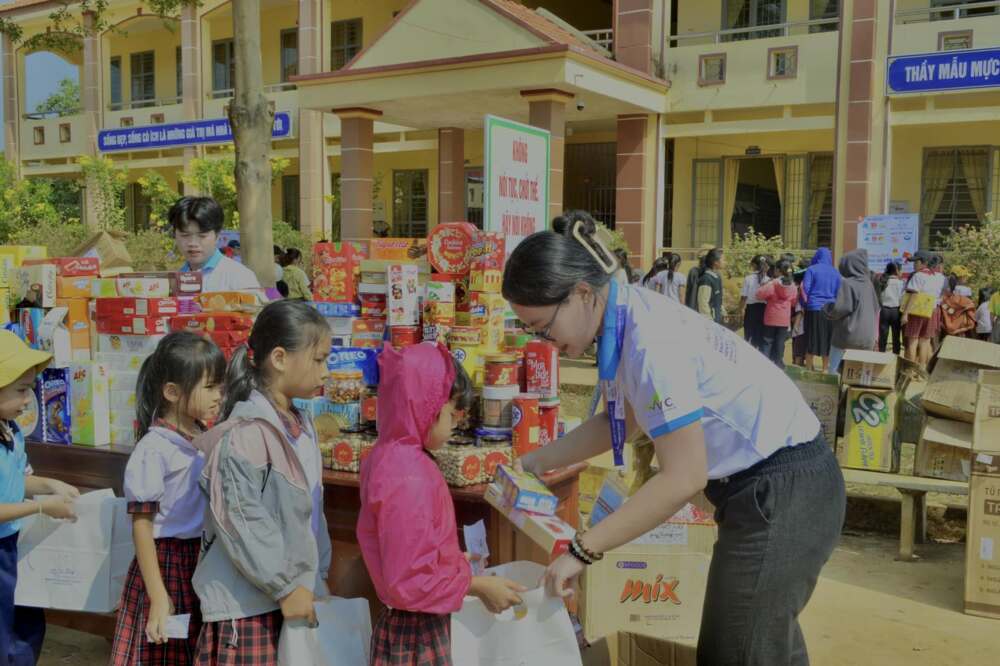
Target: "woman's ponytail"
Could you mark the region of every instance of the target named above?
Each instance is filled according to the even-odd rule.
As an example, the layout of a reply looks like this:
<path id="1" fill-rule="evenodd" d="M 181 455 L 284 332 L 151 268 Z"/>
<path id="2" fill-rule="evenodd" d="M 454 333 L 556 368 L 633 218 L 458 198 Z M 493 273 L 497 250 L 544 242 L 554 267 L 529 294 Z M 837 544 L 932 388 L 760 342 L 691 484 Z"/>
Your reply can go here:
<path id="1" fill-rule="evenodd" d="M 231 359 L 228 366 L 225 379 L 224 402 L 221 414 L 220 421 L 228 418 L 236 404 L 249 399 L 252 391 L 260 387 L 257 375 L 257 370 L 251 360 L 252 353 L 247 344 L 236 350 Z"/>

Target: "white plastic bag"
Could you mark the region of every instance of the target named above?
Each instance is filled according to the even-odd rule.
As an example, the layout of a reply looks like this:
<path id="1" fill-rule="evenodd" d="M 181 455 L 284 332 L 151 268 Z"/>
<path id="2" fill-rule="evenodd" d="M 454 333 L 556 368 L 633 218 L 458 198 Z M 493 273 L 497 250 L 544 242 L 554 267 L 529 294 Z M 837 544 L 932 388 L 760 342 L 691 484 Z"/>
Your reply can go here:
<path id="1" fill-rule="evenodd" d="M 536 587 L 545 569 L 541 565 L 530 562 L 515 562 L 488 569 L 486 573 L 504 576 L 528 588 L 528 592 L 521 594 L 524 606 L 496 615 L 490 613 L 478 598 L 466 597 L 461 611 L 452 616 L 452 660 L 457 666 L 531 666 L 537 664 L 548 666 L 581 666 L 581 659 L 576 637 L 569 616 L 562 599 L 546 596 L 544 588 Z"/>
<path id="2" fill-rule="evenodd" d="M 278 653 L 279 666 L 366 666 L 370 659 L 370 646 L 372 631 L 368 601 L 362 598 L 350 599 L 328 597 L 314 603 L 319 628 L 312 628 L 301 622 L 287 623 L 283 626 L 279 640 Z"/>

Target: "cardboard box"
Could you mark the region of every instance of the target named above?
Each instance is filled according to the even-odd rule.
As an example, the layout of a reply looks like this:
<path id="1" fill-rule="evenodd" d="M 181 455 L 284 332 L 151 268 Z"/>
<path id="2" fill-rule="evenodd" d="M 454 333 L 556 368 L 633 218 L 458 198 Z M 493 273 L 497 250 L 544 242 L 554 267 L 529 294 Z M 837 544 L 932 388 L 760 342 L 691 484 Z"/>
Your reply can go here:
<path id="1" fill-rule="evenodd" d="M 417 326 L 420 320 L 418 271 L 416 266 L 408 264 L 392 264 L 387 270 L 387 314 L 389 326 Z"/>
<path id="2" fill-rule="evenodd" d="M 6 287 L 0 287 L 0 325 L 11 323 L 11 313 L 13 304 L 11 301 L 10 289 Z"/>
<path id="3" fill-rule="evenodd" d="M 471 304 L 470 303 L 471 325 L 483 328 L 482 343 L 483 349 L 488 352 L 502 351 L 505 337 L 505 316 L 508 305 L 500 293 L 470 292 Z"/>
<path id="4" fill-rule="evenodd" d="M 5 265 L 14 268 L 19 268 L 27 259 L 45 259 L 47 256 L 47 247 L 43 246 L 3 245 L 0 248 L 0 271 Z M 2 274 L 0 274 L 0 279 L 2 279 Z"/>
<path id="5" fill-rule="evenodd" d="M 973 431 L 973 450 L 977 452 L 992 453 L 1000 455 L 1000 371 L 993 370 L 987 371 L 983 370 L 979 374 L 977 406 Z"/>
<path id="6" fill-rule="evenodd" d="M 351 336 L 352 343 L 355 347 L 376 349 L 381 348 L 385 337 L 386 323 L 386 319 L 378 319 L 363 318 L 353 320 Z"/>
<path id="7" fill-rule="evenodd" d="M 976 454 L 969 486 L 968 530 L 966 539 L 965 612 L 972 615 L 1000 619 L 1000 538 L 1000 457 L 987 454 Z"/>
<path id="8" fill-rule="evenodd" d="M 315 301 L 310 303 L 321 315 L 327 318 L 334 317 L 358 317 L 360 314 L 360 306 L 353 302 L 347 303 L 317 302 Z"/>
<path id="9" fill-rule="evenodd" d="M 47 311 L 41 308 L 22 308 L 15 311 L 17 316 L 17 322 L 21 329 L 21 335 L 27 344 L 34 349 L 40 349 L 39 331 Z"/>
<path id="10" fill-rule="evenodd" d="M 931 417 L 927 421 L 917 449 L 914 467 L 914 475 L 919 476 L 967 482 L 971 473 L 973 424 Z"/>
<path id="11" fill-rule="evenodd" d="M 58 298 L 73 299 L 86 299 L 91 298 L 93 277 L 83 276 L 69 276 L 67 277 L 58 277 L 56 291 Z"/>
<path id="12" fill-rule="evenodd" d="M 501 466 L 496 469 L 496 483 L 503 493 L 505 502 L 513 508 L 543 515 L 554 515 L 558 506 L 558 500 L 537 477 L 527 472 L 517 472 L 512 467 Z"/>
<path id="13" fill-rule="evenodd" d="M 503 492 L 497 484 L 490 483 L 485 494 L 486 501 L 514 524 L 518 530 L 550 556 L 554 557 L 567 552 L 570 543 L 575 535 L 576 530 L 556 516 L 543 516 L 512 508 L 505 502 Z"/>
<path id="14" fill-rule="evenodd" d="M 313 246 L 312 269 L 312 288 L 314 300 L 330 302 L 351 302 L 355 300 L 361 262 L 366 256 L 363 246 L 356 243 L 346 242 L 330 243 L 318 243 Z"/>
<path id="15" fill-rule="evenodd" d="M 785 372 L 796 386 L 820 422 L 824 437 L 831 447 L 835 446 L 839 413 L 840 393 L 840 378 L 836 375 L 808 370 L 795 366 L 787 366 Z"/>
<path id="16" fill-rule="evenodd" d="M 111 444 L 117 446 L 125 446 L 133 444 L 136 442 L 135 432 L 134 427 L 131 426 L 127 427 L 112 427 L 111 432 Z"/>
<path id="17" fill-rule="evenodd" d="M 897 355 L 887 352 L 883 353 L 871 351 L 855 350 L 847 350 L 843 359 L 841 371 L 843 383 L 850 386 L 893 389 L 896 385 L 897 369 Z"/>
<path id="18" fill-rule="evenodd" d="M 13 271 L 13 279 L 10 287 L 16 302 L 20 302 L 26 299 L 32 302 L 35 307 L 49 308 L 54 307 L 57 294 L 57 277 L 56 268 L 51 265 L 38 265 L 34 266 L 17 268 Z"/>
<path id="19" fill-rule="evenodd" d="M 117 280 L 113 278 L 96 278 L 91 280 L 91 290 L 90 297 L 96 299 L 103 299 L 116 298 L 119 296 L 117 284 Z"/>
<path id="20" fill-rule="evenodd" d="M 71 368 L 48 368 L 42 372 L 40 380 L 40 412 L 42 441 L 50 443 L 63 444 L 72 444 L 72 425 L 71 421 L 72 411 L 70 391 L 71 391 Z"/>
<path id="21" fill-rule="evenodd" d="M 98 352 L 113 352 L 138 353 L 148 356 L 154 352 L 159 342 L 165 335 L 132 335 L 98 334 Z"/>
<path id="22" fill-rule="evenodd" d="M 83 277 L 87 276 L 94 277 L 98 276 L 100 272 L 100 267 L 99 260 L 94 257 L 51 257 L 53 258 L 31 259 L 26 259 L 21 265 L 26 266 L 48 264 L 55 266 L 59 277 Z"/>
<path id="23" fill-rule="evenodd" d="M 135 390 L 113 390 L 109 392 L 109 404 L 112 411 L 129 411 L 135 414 L 136 406 L 136 394 Z"/>
<path id="24" fill-rule="evenodd" d="M 138 371 L 114 369 L 107 365 L 97 361 L 106 367 L 108 371 L 108 390 L 131 391 L 135 392 L 138 382 Z"/>
<path id="25" fill-rule="evenodd" d="M 212 292 L 199 295 L 196 300 L 204 312 L 238 312 L 261 305 L 258 294 L 249 292 Z"/>
<path id="26" fill-rule="evenodd" d="M 170 331 L 170 319 L 166 317 L 121 316 L 114 318 L 99 318 L 96 323 L 98 334 L 143 336 L 148 335 L 164 335 Z"/>
<path id="27" fill-rule="evenodd" d="M 85 299 L 57 299 L 57 307 L 64 307 L 69 311 L 65 323 L 70 335 L 70 343 L 75 357 L 77 352 L 86 352 L 89 358 L 91 344 L 90 327 L 91 323 L 89 301 Z"/>
<path id="28" fill-rule="evenodd" d="M 411 247 L 423 253 L 426 246 L 426 239 L 392 238 L 372 238 L 369 242 L 369 255 L 372 260 L 403 261 L 411 261 L 409 254 Z"/>
<path id="29" fill-rule="evenodd" d="M 71 387 L 70 392 L 72 409 L 71 428 L 73 444 L 94 447 L 111 444 L 110 425 L 109 384 L 109 371 L 103 364 L 87 362 L 71 365 Z"/>
<path id="30" fill-rule="evenodd" d="M 658 528 L 659 533 L 645 543 L 635 543 L 607 552 L 602 560 L 586 568 L 581 581 L 581 617 L 585 637 L 590 641 L 621 631 L 693 643 L 697 641 L 712 550 L 718 531 L 714 524 L 689 525 L 669 522 Z"/>
<path id="31" fill-rule="evenodd" d="M 582 666 L 697 666 L 696 645 L 680 641 L 671 641 L 625 632 L 618 632 L 592 643 L 581 651 Z"/>
<path id="32" fill-rule="evenodd" d="M 123 297 L 114 297 L 112 298 L 98 298 L 96 304 L 96 313 L 99 318 L 111 318 L 125 316 L 156 317 L 179 315 L 179 302 L 177 298 L 173 297 L 151 299 Z"/>
<path id="33" fill-rule="evenodd" d="M 120 296 L 140 298 L 163 298 L 172 296 L 175 292 L 171 287 L 171 280 L 166 277 L 118 277 L 117 282 L 117 292 Z"/>
<path id="34" fill-rule="evenodd" d="M 71 344 L 70 333 L 65 324 L 68 313 L 68 309 L 64 307 L 57 307 L 50 310 L 45 316 L 38 330 L 38 343 L 40 349 L 53 355 L 52 367 L 61 368 L 68 367 L 73 361 L 73 350 Z"/>
<path id="35" fill-rule="evenodd" d="M 107 231 L 101 231 L 91 236 L 88 240 L 73 251 L 73 255 L 80 257 L 94 257 L 99 259 L 102 275 L 113 276 L 123 272 L 131 271 L 132 260 L 124 242 L 127 237 L 124 233 Z"/>
<path id="36" fill-rule="evenodd" d="M 503 269 L 505 260 L 505 240 L 502 233 L 480 231 L 471 249 L 470 274 L 469 289 L 473 291 L 496 293 L 501 293 Z"/>
<path id="37" fill-rule="evenodd" d="M 147 355 L 140 353 L 116 352 L 98 352 L 95 357 L 95 361 L 103 364 L 109 368 L 114 377 L 124 372 L 138 372 Z"/>
<path id="38" fill-rule="evenodd" d="M 899 471 L 900 445 L 895 430 L 897 411 L 897 393 L 891 390 L 849 387 L 847 393 L 845 419 L 845 435 L 837 452 L 840 465 L 847 468 L 887 472 Z"/>
<path id="39" fill-rule="evenodd" d="M 1000 345 L 966 338 L 947 336 L 943 342 L 922 399 L 923 406 L 928 413 L 952 419 L 973 422 L 976 411 L 977 385 L 980 369 L 1000 369 Z"/>
<path id="40" fill-rule="evenodd" d="M 248 331 L 252 328 L 253 317 L 247 314 L 231 313 L 217 313 L 213 312 L 192 315 L 175 316 L 169 319 L 170 330 L 177 331 L 207 332 L 222 331 Z"/>

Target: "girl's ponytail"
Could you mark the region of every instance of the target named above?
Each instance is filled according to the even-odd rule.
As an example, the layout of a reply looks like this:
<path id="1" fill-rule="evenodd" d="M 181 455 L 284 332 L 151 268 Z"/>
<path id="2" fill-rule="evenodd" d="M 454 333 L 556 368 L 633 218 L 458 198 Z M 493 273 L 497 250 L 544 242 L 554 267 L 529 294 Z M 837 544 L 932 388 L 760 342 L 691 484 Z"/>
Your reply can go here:
<path id="1" fill-rule="evenodd" d="M 257 369 L 252 362 L 250 349 L 248 345 L 244 345 L 236 350 L 231 359 L 225 375 L 224 403 L 220 416 L 220 421 L 228 419 L 236 403 L 248 400 L 252 392 L 260 387 L 257 375 Z"/>

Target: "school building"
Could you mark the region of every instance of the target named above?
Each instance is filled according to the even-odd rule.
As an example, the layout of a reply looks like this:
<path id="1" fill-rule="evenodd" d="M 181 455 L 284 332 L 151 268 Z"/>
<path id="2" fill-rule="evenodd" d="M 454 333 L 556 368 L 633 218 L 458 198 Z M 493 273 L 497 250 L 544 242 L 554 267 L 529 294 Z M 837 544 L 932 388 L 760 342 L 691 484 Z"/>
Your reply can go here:
<path id="1" fill-rule="evenodd" d="M 750 227 L 804 249 L 829 244 L 838 253 L 855 246 L 860 217 L 893 212 L 919 213 L 921 246 L 934 248 L 948 229 L 979 222 L 1000 204 L 1000 0 L 524 0 L 262 0 L 261 51 L 267 95 L 291 125 L 275 135 L 272 154 L 289 158 L 292 166 L 273 184 L 274 215 L 319 239 L 339 224 L 343 238 L 363 238 L 385 224 L 393 236 L 421 235 L 438 222 L 468 220 L 482 225 L 484 168 L 483 127 L 487 113 L 550 130 L 549 212 L 581 207 L 625 234 L 635 261 L 646 267 L 660 249 L 724 245 Z M 86 32 L 62 57 L 78 67 L 82 93 L 79 114 L 49 118 L 25 107 L 25 62 L 31 53 L 2 37 L 6 153 L 24 176 L 73 176 L 76 156 L 104 152 L 128 168 L 132 182 L 152 168 L 176 185 L 187 161 L 219 152 L 220 145 L 159 144 L 112 151 L 98 144 L 99 131 L 225 118 L 234 78 L 231 2 L 209 0 L 166 21 L 137 0 L 111 0 L 106 30 Z M 56 1 L 21 0 L 0 7 L 0 16 L 15 20 L 28 36 L 43 30 Z M 148 204 L 135 184 L 126 196 L 130 220 L 137 226 L 148 220 Z M 339 191 L 339 207 L 328 202 Z"/>

